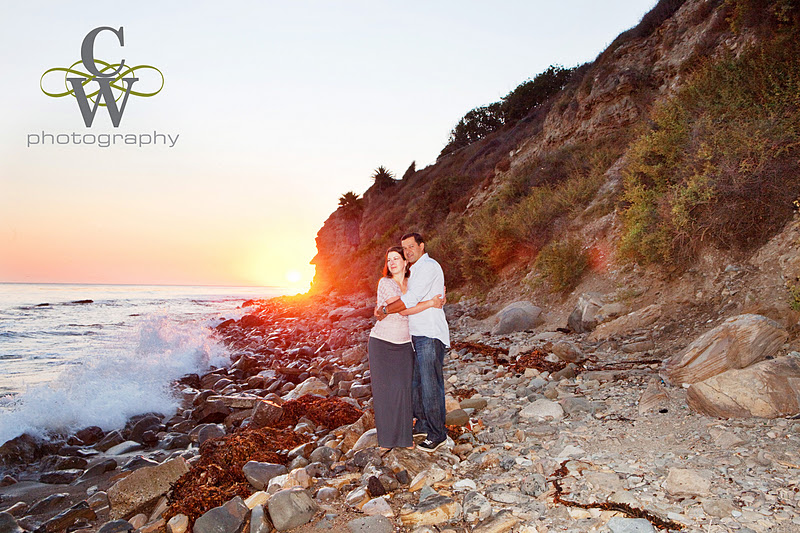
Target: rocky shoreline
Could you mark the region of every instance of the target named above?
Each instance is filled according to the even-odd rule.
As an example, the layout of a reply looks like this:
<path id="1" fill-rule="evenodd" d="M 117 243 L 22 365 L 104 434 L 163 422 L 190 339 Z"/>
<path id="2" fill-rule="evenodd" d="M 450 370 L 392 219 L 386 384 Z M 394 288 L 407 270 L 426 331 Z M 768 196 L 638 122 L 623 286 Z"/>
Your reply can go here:
<path id="1" fill-rule="evenodd" d="M 587 326 L 591 298 L 586 299 L 570 320 L 571 331 L 544 331 L 534 306 L 524 303 L 504 310 L 493 320 L 477 320 L 478 308 L 467 302 L 446 306 L 454 341 L 445 365 L 450 443 L 432 455 L 417 449 L 382 451 L 375 440 L 366 341 L 372 322 L 371 297 L 302 297 L 244 302 L 247 314 L 238 320 L 223 320 L 215 329 L 232 353 L 231 367 L 185 377 L 175 385 L 183 406 L 174 416 L 152 413 L 136 416 L 119 432 L 89 427 L 62 439 L 45 443 L 24 434 L 0 447 L 4 475 L 0 481 L 0 533 L 79 531 L 124 532 L 267 533 L 271 531 L 436 531 L 523 532 L 574 531 L 647 532 L 655 529 L 711 532 L 800 531 L 800 424 L 783 411 L 775 418 L 718 418 L 699 414 L 687 405 L 687 387 L 663 382 L 671 367 L 651 358 L 650 310 Z M 773 355 L 760 353 L 747 364 L 769 363 Z M 776 350 L 775 334 L 761 344 Z M 787 354 L 776 359 L 793 362 L 798 355 Z"/>

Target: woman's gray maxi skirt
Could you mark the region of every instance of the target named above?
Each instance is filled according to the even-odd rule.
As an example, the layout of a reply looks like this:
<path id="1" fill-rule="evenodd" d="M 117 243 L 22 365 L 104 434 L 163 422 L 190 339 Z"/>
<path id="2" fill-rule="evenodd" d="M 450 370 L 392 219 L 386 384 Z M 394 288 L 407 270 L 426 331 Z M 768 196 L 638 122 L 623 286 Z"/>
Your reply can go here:
<path id="1" fill-rule="evenodd" d="M 401 344 L 397 344 L 370 337 L 368 344 L 369 362 L 378 445 L 385 448 L 400 447 L 409 447 L 413 445 L 412 432 L 412 385 L 414 362 L 414 354 L 411 342 Z"/>

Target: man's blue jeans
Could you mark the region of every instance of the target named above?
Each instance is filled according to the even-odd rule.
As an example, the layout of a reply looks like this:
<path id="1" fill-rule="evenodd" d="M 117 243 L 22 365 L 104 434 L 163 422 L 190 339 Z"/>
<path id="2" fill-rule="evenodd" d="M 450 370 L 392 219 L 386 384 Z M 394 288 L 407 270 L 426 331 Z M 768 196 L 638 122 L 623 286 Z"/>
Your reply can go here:
<path id="1" fill-rule="evenodd" d="M 415 352 L 415 360 L 412 396 L 414 417 L 417 419 L 415 432 L 427 433 L 427 438 L 434 442 L 440 442 L 447 438 L 445 423 L 446 414 L 444 393 L 443 364 L 446 347 L 440 340 L 422 336 L 411 336 Z"/>

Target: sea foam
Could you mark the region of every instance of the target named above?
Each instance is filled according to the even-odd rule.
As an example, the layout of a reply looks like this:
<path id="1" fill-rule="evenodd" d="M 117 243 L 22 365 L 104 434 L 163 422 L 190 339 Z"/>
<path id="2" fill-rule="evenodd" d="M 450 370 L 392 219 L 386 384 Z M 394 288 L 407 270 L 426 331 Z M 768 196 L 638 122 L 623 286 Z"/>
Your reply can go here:
<path id="1" fill-rule="evenodd" d="M 178 402 L 170 386 L 173 381 L 187 374 L 204 372 L 212 366 L 226 366 L 230 361 L 228 353 L 223 346 L 212 338 L 210 330 L 201 324 L 183 324 L 172 321 L 165 315 L 142 317 L 134 332 L 120 335 L 118 347 L 86 354 L 80 364 L 69 367 L 49 383 L 30 387 L 15 399 L 11 408 L 0 412 L 0 444 L 24 433 L 45 437 L 72 432 L 87 426 L 98 426 L 107 431 L 123 427 L 130 416 L 147 412 L 157 412 L 169 416 L 177 410 Z"/>

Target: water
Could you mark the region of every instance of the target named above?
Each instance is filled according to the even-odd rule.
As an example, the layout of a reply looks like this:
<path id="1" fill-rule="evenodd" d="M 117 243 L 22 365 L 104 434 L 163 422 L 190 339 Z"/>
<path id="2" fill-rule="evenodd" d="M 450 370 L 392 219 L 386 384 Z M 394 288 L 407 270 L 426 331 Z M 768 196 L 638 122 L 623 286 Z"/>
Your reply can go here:
<path id="1" fill-rule="evenodd" d="M 240 304 L 246 299 L 271 297 L 288 293 L 287 289 L 271 287 L 139 286 L 56 284 L 0 284 L 0 444 L 24 432 L 42 436 L 96 425 L 106 430 L 122 427 L 129 416 L 151 411 L 172 414 L 178 405 L 170 389 L 170 382 L 188 373 L 197 373 L 229 363 L 229 353 L 213 336 L 212 329 L 221 319 L 241 316 Z"/>

